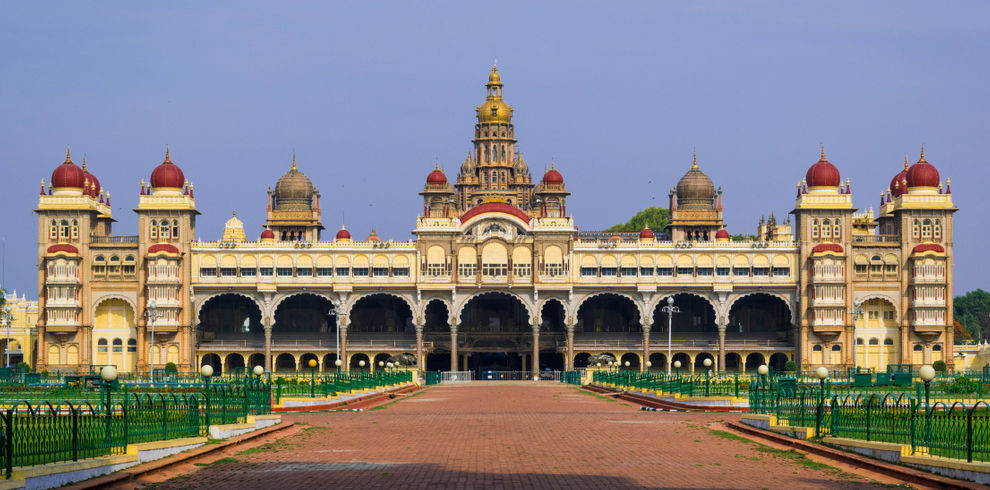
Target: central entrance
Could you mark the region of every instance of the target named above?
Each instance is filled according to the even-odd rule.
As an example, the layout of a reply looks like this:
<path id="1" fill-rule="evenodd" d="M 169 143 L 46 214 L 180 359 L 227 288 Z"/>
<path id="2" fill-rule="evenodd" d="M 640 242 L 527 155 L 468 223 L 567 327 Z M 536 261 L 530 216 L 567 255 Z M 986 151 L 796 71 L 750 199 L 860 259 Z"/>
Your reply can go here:
<path id="1" fill-rule="evenodd" d="M 509 294 L 493 292 L 478 295 L 470 299 L 462 311 L 458 329 L 460 358 L 458 362 L 460 370 L 473 371 L 475 380 L 499 379 L 498 373 L 505 373 L 502 377 L 508 376 L 523 379 L 523 371 L 532 369 L 533 335 L 529 312 L 518 298 Z M 519 373 L 511 375 L 507 373 Z"/>

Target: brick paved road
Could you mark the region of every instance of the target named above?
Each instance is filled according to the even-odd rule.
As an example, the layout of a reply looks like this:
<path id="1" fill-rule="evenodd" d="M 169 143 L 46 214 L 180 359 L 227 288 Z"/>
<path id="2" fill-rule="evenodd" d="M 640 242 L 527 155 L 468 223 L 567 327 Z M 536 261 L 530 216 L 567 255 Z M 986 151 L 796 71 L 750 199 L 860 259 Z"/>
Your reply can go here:
<path id="1" fill-rule="evenodd" d="M 875 482 L 830 468 L 791 453 L 789 457 L 757 444 L 739 441 L 714 432 L 708 425 L 737 415 L 723 414 L 642 412 L 635 407 L 582 392 L 567 385 L 543 383 L 488 384 L 479 381 L 470 385 L 434 387 L 382 409 L 359 413 L 292 414 L 285 418 L 306 425 L 297 435 L 234 455 L 237 461 L 223 460 L 150 487 L 158 489 L 215 488 L 279 490 L 298 489 L 413 488 L 580 488 L 584 490 L 633 487 L 761 489 L 880 488 Z"/>

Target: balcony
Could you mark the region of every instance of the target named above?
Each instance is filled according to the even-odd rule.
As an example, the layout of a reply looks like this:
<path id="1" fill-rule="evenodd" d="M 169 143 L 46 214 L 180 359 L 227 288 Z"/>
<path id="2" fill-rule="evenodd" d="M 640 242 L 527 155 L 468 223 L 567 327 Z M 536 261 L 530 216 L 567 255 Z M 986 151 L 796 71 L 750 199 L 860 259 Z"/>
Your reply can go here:
<path id="1" fill-rule="evenodd" d="M 911 307 L 945 307 L 946 305 L 944 299 L 911 299 Z"/>
<path id="2" fill-rule="evenodd" d="M 96 244 L 137 244 L 139 241 L 137 235 L 129 235 L 125 236 L 119 235 L 110 235 L 106 236 L 100 235 L 91 235 L 91 243 Z"/>
<path id="3" fill-rule="evenodd" d="M 852 238 L 852 242 L 854 246 L 859 245 L 865 245 L 874 246 L 878 245 L 899 246 L 900 244 L 900 235 L 854 235 Z"/>

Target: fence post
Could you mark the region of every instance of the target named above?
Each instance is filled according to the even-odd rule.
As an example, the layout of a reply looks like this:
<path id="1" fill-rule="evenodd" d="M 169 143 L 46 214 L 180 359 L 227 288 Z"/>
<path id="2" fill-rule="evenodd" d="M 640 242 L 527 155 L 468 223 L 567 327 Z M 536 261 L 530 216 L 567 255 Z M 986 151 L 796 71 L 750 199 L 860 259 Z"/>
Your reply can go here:
<path id="1" fill-rule="evenodd" d="M 967 439 L 966 443 L 967 453 L 967 462 L 973 462 L 973 441 L 972 443 L 973 433 L 972 420 L 976 407 L 974 406 L 973 408 L 968 410 L 967 419 L 967 429 L 966 433 Z"/>
<path id="2" fill-rule="evenodd" d="M 911 435 L 911 441 L 912 455 L 916 453 L 916 420 L 917 410 L 919 407 L 920 403 L 912 399 L 911 404 L 910 429 Z"/>
<path id="3" fill-rule="evenodd" d="M 72 426 L 72 459 L 74 462 L 78 461 L 78 408 L 74 407 L 70 403 Z"/>
<path id="4" fill-rule="evenodd" d="M 7 410 L 5 453 L 6 476 L 9 480 L 12 475 L 13 445 L 13 436 L 14 408 L 12 408 Z"/>
<path id="5" fill-rule="evenodd" d="M 871 441 L 871 426 L 870 422 L 872 402 L 873 398 L 873 394 L 867 399 L 866 416 L 866 439 L 868 442 Z"/>

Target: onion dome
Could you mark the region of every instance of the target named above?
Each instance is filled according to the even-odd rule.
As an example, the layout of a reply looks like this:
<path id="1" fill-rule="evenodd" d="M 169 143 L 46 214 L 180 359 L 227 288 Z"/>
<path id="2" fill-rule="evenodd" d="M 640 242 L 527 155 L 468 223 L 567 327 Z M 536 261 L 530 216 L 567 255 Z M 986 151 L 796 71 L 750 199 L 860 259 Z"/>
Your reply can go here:
<path id="1" fill-rule="evenodd" d="M 654 233 L 647 227 L 646 227 L 640 232 L 639 237 L 641 239 L 654 239 L 655 237 Z"/>
<path id="2" fill-rule="evenodd" d="M 341 230 L 336 233 L 335 239 L 340 240 L 351 240 L 351 234 L 347 231 L 343 225 L 342 226 Z"/>
<path id="3" fill-rule="evenodd" d="M 78 249 L 74 246 L 70 244 L 55 244 L 48 247 L 47 254 L 78 254 Z"/>
<path id="4" fill-rule="evenodd" d="M 502 89 L 503 85 L 500 80 L 500 76 L 497 71 L 497 67 L 493 66 L 487 85 L 488 91 L 488 96 L 485 102 L 481 105 L 477 107 L 477 116 L 480 123 L 510 123 L 512 115 L 512 107 L 505 103 L 502 97 Z"/>
<path id="5" fill-rule="evenodd" d="M 439 168 L 438 163 L 437 163 L 434 170 L 427 176 L 426 183 L 429 185 L 445 185 L 449 183 L 444 173 Z"/>
<path id="6" fill-rule="evenodd" d="M 907 189 L 905 183 L 909 166 L 906 154 L 905 157 L 904 170 L 898 173 L 892 180 L 889 188 L 891 192 L 891 196 L 895 198 L 905 193 Z"/>
<path id="7" fill-rule="evenodd" d="M 181 191 L 185 180 L 182 170 L 176 165 L 170 161 L 168 146 L 164 162 L 155 168 L 151 175 L 150 183 L 155 192 L 162 189 Z"/>
<path id="8" fill-rule="evenodd" d="M 564 182 L 562 175 L 555 169 L 555 163 L 552 162 L 551 169 L 544 174 L 542 181 L 542 183 L 547 184 L 563 184 Z"/>
<path id="9" fill-rule="evenodd" d="M 276 210 L 288 209 L 311 210 L 312 200 L 315 190 L 313 185 L 309 178 L 301 172 L 297 170 L 295 157 L 293 154 L 293 162 L 291 170 L 283 175 L 276 183 L 274 193 L 276 200 Z"/>
<path id="10" fill-rule="evenodd" d="M 844 249 L 840 244 L 830 243 L 823 243 L 815 246 L 812 251 L 813 254 L 830 252 L 840 254 L 844 253 Z"/>
<path id="11" fill-rule="evenodd" d="M 912 253 L 921 253 L 930 252 L 943 253 L 946 251 L 942 245 L 933 243 L 928 243 L 919 245 L 914 248 Z"/>
<path id="12" fill-rule="evenodd" d="M 713 201 L 716 195 L 716 191 L 711 179 L 698 168 L 695 154 L 693 166 L 679 181 L 676 187 L 677 205 L 679 209 L 711 209 L 713 205 Z"/>
<path id="13" fill-rule="evenodd" d="M 99 196 L 102 189 L 99 181 L 94 174 L 88 172 L 87 168 L 85 155 L 84 155 L 81 169 L 84 175 L 84 194 L 96 198 Z"/>
<path id="14" fill-rule="evenodd" d="M 732 238 L 731 237 L 728 231 L 723 228 L 718 230 L 715 235 L 715 239 L 718 241 L 726 240 L 730 240 Z"/>
<path id="15" fill-rule="evenodd" d="M 919 161 L 917 162 L 908 169 L 906 177 L 908 188 L 937 188 L 940 184 L 940 177 L 936 168 L 925 160 L 923 146 Z"/>
<path id="16" fill-rule="evenodd" d="M 489 213 L 502 213 L 514 216 L 525 223 L 529 223 L 531 219 L 525 212 L 514 206 L 503 202 L 487 202 L 480 205 L 474 206 L 463 214 L 460 218 L 461 223 L 466 223 L 471 219 L 479 215 Z"/>
<path id="17" fill-rule="evenodd" d="M 837 168 L 825 158 L 823 145 L 822 147 L 820 160 L 811 166 L 808 170 L 806 176 L 807 184 L 809 188 L 824 187 L 838 187 L 841 183 L 841 177 Z"/>
<path id="18" fill-rule="evenodd" d="M 465 176 L 473 175 L 476 168 L 476 164 L 473 159 L 469 151 L 465 160 L 461 165 L 460 170 L 460 175 Z"/>
<path id="19" fill-rule="evenodd" d="M 66 160 L 55 169 L 51 177 L 51 184 L 56 189 L 83 189 L 85 184 L 85 172 L 71 161 L 69 150 L 67 148 L 67 153 Z"/>
<path id="20" fill-rule="evenodd" d="M 275 234 L 272 230 L 268 229 L 265 229 L 261 234 L 260 239 L 263 240 L 274 240 L 275 238 Z"/>
<path id="21" fill-rule="evenodd" d="M 172 254 L 178 255 L 180 252 L 178 248 L 171 244 L 164 243 L 162 244 L 156 244 L 149 247 L 148 251 L 148 255 L 152 255 L 161 253 Z"/>
<path id="22" fill-rule="evenodd" d="M 371 232 L 370 236 L 365 240 L 368 241 L 382 242 L 382 240 L 377 234 L 374 228 Z"/>

